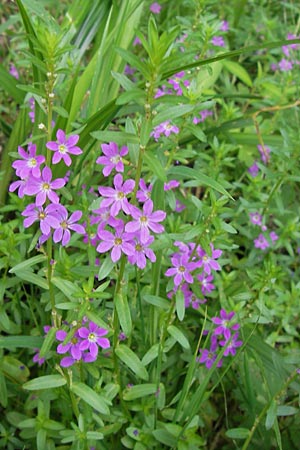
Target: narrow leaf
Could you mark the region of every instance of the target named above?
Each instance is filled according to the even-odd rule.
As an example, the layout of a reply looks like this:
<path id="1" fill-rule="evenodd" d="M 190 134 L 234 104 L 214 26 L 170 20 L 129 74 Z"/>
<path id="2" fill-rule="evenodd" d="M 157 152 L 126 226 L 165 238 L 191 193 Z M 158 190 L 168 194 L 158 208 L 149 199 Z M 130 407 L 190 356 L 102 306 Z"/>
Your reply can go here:
<path id="1" fill-rule="evenodd" d="M 127 296 L 123 295 L 122 293 L 118 293 L 115 297 L 114 300 L 121 327 L 127 337 L 130 336 L 132 329 L 132 324 L 130 308 L 127 300 Z"/>
<path id="2" fill-rule="evenodd" d="M 70 388 L 70 390 L 93 408 L 97 411 L 102 414 L 109 415 L 110 412 L 107 403 L 108 401 L 97 393 L 91 388 L 85 384 L 78 382 L 74 382 Z"/>
<path id="3" fill-rule="evenodd" d="M 149 376 L 146 369 L 136 354 L 130 349 L 126 346 L 124 345 L 120 345 L 115 350 L 116 354 L 121 361 L 129 368 L 140 378 L 146 381 L 148 380 Z"/>
<path id="4" fill-rule="evenodd" d="M 47 389 L 56 388 L 62 386 L 66 384 L 66 380 L 60 375 L 45 375 L 47 376 L 42 376 L 31 380 L 24 384 L 22 388 L 29 390 L 36 390 Z"/>

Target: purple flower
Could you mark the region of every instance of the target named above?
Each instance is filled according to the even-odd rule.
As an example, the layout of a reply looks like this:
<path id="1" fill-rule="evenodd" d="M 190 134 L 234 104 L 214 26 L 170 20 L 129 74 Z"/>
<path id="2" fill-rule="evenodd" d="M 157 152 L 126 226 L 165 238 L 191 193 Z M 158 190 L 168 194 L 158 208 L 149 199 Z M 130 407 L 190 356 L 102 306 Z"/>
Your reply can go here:
<path id="1" fill-rule="evenodd" d="M 173 267 L 168 269 L 164 274 L 168 277 L 174 276 L 174 286 L 178 286 L 185 281 L 185 282 L 189 283 L 193 283 L 193 278 L 190 272 L 194 270 L 197 266 L 197 263 L 189 262 L 189 257 L 186 253 L 182 255 L 174 255 L 171 259 Z"/>
<path id="2" fill-rule="evenodd" d="M 212 243 L 210 245 L 212 254 L 209 257 L 206 253 L 201 247 L 198 247 L 197 252 L 200 259 L 199 264 L 198 262 L 198 267 L 203 267 L 204 272 L 205 272 L 209 275 L 211 274 L 211 270 L 221 270 L 221 268 L 219 264 L 215 259 L 219 258 L 222 254 L 222 250 L 214 249 L 214 247 Z"/>
<path id="3" fill-rule="evenodd" d="M 171 124 L 170 121 L 165 121 L 154 128 L 154 129 L 151 133 L 151 137 L 152 135 L 157 142 L 158 140 L 163 133 L 166 137 L 169 137 L 171 133 L 179 134 L 179 128 L 176 126 Z"/>
<path id="4" fill-rule="evenodd" d="M 277 234 L 273 231 L 271 232 L 270 232 L 269 236 L 272 242 L 274 242 L 278 240 L 279 238 Z"/>
<path id="5" fill-rule="evenodd" d="M 153 210 L 153 202 L 149 199 L 144 203 L 143 208 L 143 212 L 139 210 L 136 206 L 130 206 L 130 214 L 135 220 L 127 223 L 125 227 L 125 231 L 132 233 L 140 232 L 141 243 L 146 243 L 150 236 L 149 228 L 154 233 L 161 233 L 164 231 L 164 227 L 158 223 L 163 221 L 166 217 L 166 213 L 164 211 L 160 210 L 152 212 Z"/>
<path id="6" fill-rule="evenodd" d="M 284 72 L 292 70 L 293 66 L 293 62 L 286 60 L 284 57 L 278 64 L 279 69 Z"/>
<path id="7" fill-rule="evenodd" d="M 107 329 L 99 328 L 95 323 L 91 322 L 89 324 L 89 328 L 84 327 L 78 328 L 78 334 L 83 340 L 78 347 L 82 351 L 88 350 L 92 358 L 96 358 L 98 354 L 98 346 L 102 347 L 102 348 L 106 349 L 110 347 L 110 343 L 108 339 L 101 337 L 108 333 Z"/>
<path id="8" fill-rule="evenodd" d="M 141 178 L 139 184 L 140 190 L 137 191 L 136 198 L 137 198 L 139 202 L 144 202 L 150 199 L 151 193 L 153 186 L 154 185 L 150 184 L 147 186 L 144 180 L 142 179 Z"/>
<path id="9" fill-rule="evenodd" d="M 270 158 L 270 153 L 271 151 L 269 147 L 260 145 L 257 145 L 257 147 L 261 155 L 261 159 L 264 164 L 267 164 L 269 162 Z"/>
<path id="10" fill-rule="evenodd" d="M 261 226 L 262 224 L 262 217 L 259 213 L 255 212 L 256 213 L 251 213 L 249 214 L 250 218 L 250 221 L 255 225 Z"/>
<path id="11" fill-rule="evenodd" d="M 215 289 L 215 285 L 210 282 L 213 281 L 213 276 L 211 275 L 207 275 L 204 271 L 203 273 L 198 275 L 197 278 L 200 281 L 201 285 L 201 290 L 203 294 L 204 295 L 208 294 L 213 290 Z"/>
<path id="12" fill-rule="evenodd" d="M 223 20 L 221 25 L 219 29 L 220 31 L 227 32 L 229 29 L 229 25 L 228 21 L 224 20 Z"/>
<path id="13" fill-rule="evenodd" d="M 229 355 L 230 353 L 233 357 L 236 353 L 236 348 L 240 347 L 243 345 L 243 341 L 239 340 L 238 339 L 239 335 L 238 332 L 234 334 L 231 339 L 227 340 L 228 339 L 221 340 L 219 341 L 219 345 L 223 347 L 226 347 L 223 354 L 224 354 L 225 357 Z"/>
<path id="14" fill-rule="evenodd" d="M 183 80 L 181 79 L 185 76 L 185 72 L 183 71 L 181 71 L 173 76 L 173 78 L 168 79 L 168 83 L 172 85 L 173 89 L 177 94 L 178 95 L 182 95 L 182 89 L 180 83 L 182 81 L 184 86 L 187 86 L 191 83 L 187 80 Z"/>
<path id="15" fill-rule="evenodd" d="M 270 245 L 269 243 L 263 234 L 260 234 L 257 239 L 254 240 L 254 246 L 263 250 L 269 247 Z"/>
<path id="16" fill-rule="evenodd" d="M 205 299 L 201 299 L 197 298 L 197 297 L 193 291 L 189 289 L 189 285 L 186 283 L 184 283 L 181 287 L 181 289 L 184 295 L 185 306 L 186 308 L 190 306 L 192 306 L 193 309 L 198 309 L 200 304 L 202 304 L 206 303 L 207 300 Z"/>
<path id="17" fill-rule="evenodd" d="M 138 208 L 134 206 L 130 206 L 130 214 L 135 220 L 127 223 L 125 227 L 126 232 L 135 233 L 139 230 L 140 234 L 141 243 L 145 243 L 149 239 L 150 233 L 149 229 L 155 233 L 161 233 L 164 231 L 164 227 L 157 222 L 161 222 L 166 218 L 166 214 L 164 211 L 160 210 L 153 212 L 153 202 L 149 199 L 144 203 L 143 208 L 143 213 Z"/>
<path id="18" fill-rule="evenodd" d="M 104 176 L 109 176 L 114 168 L 118 172 L 124 172 L 124 165 L 122 159 L 128 152 L 128 147 L 124 146 L 119 150 L 118 146 L 115 142 L 111 142 L 108 144 L 101 144 L 102 151 L 105 156 L 100 156 L 96 161 L 97 164 L 100 164 L 105 166 L 102 171 Z"/>
<path id="19" fill-rule="evenodd" d="M 102 229 L 98 230 L 98 234 L 99 238 L 103 241 L 97 247 L 97 251 L 100 253 L 104 253 L 111 250 L 111 258 L 113 262 L 117 262 L 121 257 L 122 252 L 129 256 L 134 254 L 134 247 L 132 243 L 132 233 L 123 233 L 123 226 L 122 226 L 116 228 L 115 235 L 108 231 Z"/>
<path id="20" fill-rule="evenodd" d="M 176 198 L 175 211 L 179 213 L 180 212 L 182 212 L 185 208 L 186 210 L 186 206 L 177 199 Z"/>
<path id="21" fill-rule="evenodd" d="M 27 228 L 32 225 L 35 221 L 39 221 L 41 230 L 44 235 L 49 235 L 51 231 L 51 228 L 58 228 L 60 224 L 58 215 L 57 210 L 60 205 L 52 204 L 48 205 L 45 209 L 41 206 L 37 206 L 36 204 L 29 204 L 21 214 L 26 217 L 23 223 L 24 227 Z"/>
<path id="22" fill-rule="evenodd" d="M 10 64 L 9 72 L 14 78 L 19 79 L 19 74 L 17 68 L 12 64 Z"/>
<path id="23" fill-rule="evenodd" d="M 193 123 L 196 124 L 200 123 L 205 121 L 207 117 L 212 116 L 213 116 L 213 112 L 209 110 L 203 110 L 199 112 L 200 116 L 200 118 L 196 117 L 193 118 Z"/>
<path id="24" fill-rule="evenodd" d="M 155 14 L 159 14 L 161 10 L 161 5 L 159 3 L 155 2 L 151 4 L 149 8 L 151 12 Z"/>
<path id="25" fill-rule="evenodd" d="M 65 181 L 63 178 L 59 178 L 53 181 L 52 180 L 52 170 L 47 166 L 42 170 L 42 175 L 40 179 L 36 178 L 30 178 L 25 189 L 25 195 L 33 195 L 37 194 L 36 199 L 36 205 L 39 206 L 43 205 L 46 201 L 47 197 L 52 203 L 59 203 L 59 198 L 57 194 L 53 190 L 59 189 L 65 185 Z"/>
<path id="26" fill-rule="evenodd" d="M 231 325 L 230 323 L 235 314 L 233 311 L 227 314 L 225 310 L 221 308 L 220 313 L 220 317 L 214 317 L 211 319 L 214 324 L 218 326 L 214 329 L 213 334 L 214 335 L 218 336 L 222 334 L 226 340 L 229 340 L 231 336 L 231 330 L 237 331 L 240 327 L 240 325 L 239 324 L 235 324 Z"/>
<path id="27" fill-rule="evenodd" d="M 46 147 L 51 150 L 55 152 L 52 159 L 52 163 L 55 164 L 59 163 L 63 158 L 63 160 L 67 166 L 71 165 L 72 161 L 69 154 L 77 155 L 82 154 L 82 150 L 76 145 L 79 139 L 79 135 L 72 135 L 67 138 L 63 130 L 59 129 L 56 134 L 57 141 L 50 141 L 46 143 Z"/>
<path id="28" fill-rule="evenodd" d="M 123 185 L 123 178 L 121 174 L 117 174 L 114 178 L 114 183 L 115 189 L 108 187 L 98 187 L 99 192 L 102 196 L 107 197 L 101 203 L 101 207 L 111 206 L 110 213 L 112 216 L 116 216 L 120 212 L 121 208 L 126 214 L 130 214 L 130 206 L 126 196 L 133 191 L 135 184 L 134 180 L 130 179 L 126 180 Z"/>
<path id="29" fill-rule="evenodd" d="M 210 348 L 209 350 L 205 349 L 200 349 L 200 357 L 196 358 L 199 363 L 205 363 L 206 368 L 209 369 L 212 367 L 217 357 L 217 351 L 216 353 L 218 346 L 217 339 L 214 335 L 211 338 L 211 343 Z M 218 368 L 222 366 L 222 360 L 218 361 L 217 366 Z"/>
<path id="30" fill-rule="evenodd" d="M 60 354 L 64 354 L 68 352 L 70 352 L 71 355 L 74 360 L 80 360 L 82 356 L 82 352 L 79 347 L 80 345 L 80 337 L 77 331 L 74 335 L 66 344 L 60 343 L 57 347 L 57 353 Z M 68 333 L 66 331 L 62 330 L 58 330 L 56 333 L 56 339 L 61 342 L 65 341 L 66 338 Z M 66 367 L 64 364 L 63 359 L 60 364 L 64 367 Z"/>
<path id="31" fill-rule="evenodd" d="M 134 41 L 133 42 L 133 46 L 141 45 L 141 41 L 139 37 L 135 37 Z"/>
<path id="32" fill-rule="evenodd" d="M 144 269 L 146 266 L 146 258 L 148 258 L 153 264 L 156 260 L 156 257 L 153 251 L 149 247 L 154 240 L 154 236 L 149 236 L 148 240 L 142 244 L 141 240 L 137 240 L 135 244 L 134 245 L 134 250 L 132 254 L 128 256 L 128 260 L 130 264 L 136 264 L 140 269 Z"/>
<path id="33" fill-rule="evenodd" d="M 45 358 L 41 358 L 40 355 L 40 349 L 35 349 L 33 350 L 37 352 L 36 353 L 33 357 L 33 359 L 32 357 L 33 362 L 38 363 L 39 367 L 40 366 L 45 362 Z"/>
<path id="34" fill-rule="evenodd" d="M 82 216 L 82 211 L 77 211 L 73 212 L 68 220 L 68 212 L 66 208 L 62 206 L 59 211 L 60 221 L 59 226 L 55 230 L 53 236 L 53 240 L 56 244 L 61 241 L 63 247 L 69 243 L 71 236 L 70 230 L 72 230 L 79 234 L 85 234 L 85 228 L 81 225 L 76 223 Z"/>
<path id="35" fill-rule="evenodd" d="M 164 184 L 164 191 L 168 191 L 173 189 L 179 186 L 180 186 L 180 182 L 176 180 L 170 180 L 169 182 L 165 183 Z"/>
<path id="36" fill-rule="evenodd" d="M 222 36 L 214 36 L 211 41 L 211 43 L 215 46 L 224 47 L 225 45 L 225 44 L 224 40 Z"/>
<path id="37" fill-rule="evenodd" d="M 254 162 L 253 165 L 248 168 L 248 171 L 253 178 L 257 176 L 259 171 L 259 168 L 256 162 Z"/>
<path id="38" fill-rule="evenodd" d="M 9 192 L 13 192 L 18 189 L 18 196 L 19 198 L 23 198 L 25 195 L 25 189 L 27 185 L 28 179 L 29 178 L 24 178 L 26 179 L 18 180 L 16 181 L 11 183 L 9 187 Z"/>
<path id="39" fill-rule="evenodd" d="M 12 165 L 13 168 L 16 169 L 16 175 L 23 179 L 27 178 L 30 175 L 37 178 L 41 177 L 40 165 L 45 162 L 45 157 L 41 155 L 36 155 L 36 144 L 28 144 L 28 154 L 20 145 L 18 148 L 18 154 L 24 159 L 14 161 Z"/>

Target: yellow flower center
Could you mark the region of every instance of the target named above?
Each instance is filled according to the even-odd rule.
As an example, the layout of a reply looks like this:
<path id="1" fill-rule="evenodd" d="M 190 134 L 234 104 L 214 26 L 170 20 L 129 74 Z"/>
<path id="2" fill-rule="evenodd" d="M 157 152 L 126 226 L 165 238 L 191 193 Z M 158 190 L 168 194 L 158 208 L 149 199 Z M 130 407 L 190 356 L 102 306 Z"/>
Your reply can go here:
<path id="1" fill-rule="evenodd" d="M 184 271 L 185 273 L 185 267 L 183 266 L 179 266 L 179 269 L 178 270 L 183 273 Z"/>
<path id="2" fill-rule="evenodd" d="M 42 188 L 45 192 L 46 191 L 50 190 L 50 185 L 47 183 L 43 183 Z"/>
<path id="3" fill-rule="evenodd" d="M 122 243 L 122 239 L 120 238 L 115 238 L 114 240 L 114 244 L 117 245 L 121 245 Z"/>
<path id="4" fill-rule="evenodd" d="M 118 192 L 117 196 L 119 200 L 120 199 L 123 199 L 125 196 L 126 195 L 122 192 Z"/>
<path id="5" fill-rule="evenodd" d="M 29 167 L 35 167 L 37 164 L 37 162 L 35 158 L 31 158 L 28 162 Z"/>
<path id="6" fill-rule="evenodd" d="M 42 220 L 46 218 L 46 214 L 44 212 L 40 212 L 38 216 L 40 220 Z"/>
<path id="7" fill-rule="evenodd" d="M 60 144 L 62 145 L 59 145 L 58 149 L 59 153 L 64 154 L 67 152 L 67 148 L 64 144 Z"/>
<path id="8" fill-rule="evenodd" d="M 96 342 L 97 338 L 97 337 L 94 333 L 90 333 L 88 336 L 88 340 L 91 342 Z"/>
<path id="9" fill-rule="evenodd" d="M 140 220 L 142 223 L 146 223 L 148 220 L 146 216 L 142 216 L 141 215 Z"/>

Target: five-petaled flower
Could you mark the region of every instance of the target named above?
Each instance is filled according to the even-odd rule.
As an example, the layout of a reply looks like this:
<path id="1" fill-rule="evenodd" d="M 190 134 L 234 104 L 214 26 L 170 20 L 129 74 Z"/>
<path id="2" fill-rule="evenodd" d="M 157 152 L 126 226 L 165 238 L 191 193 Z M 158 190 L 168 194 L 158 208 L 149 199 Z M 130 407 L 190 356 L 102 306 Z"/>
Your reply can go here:
<path id="1" fill-rule="evenodd" d="M 144 203 L 142 212 L 136 206 L 130 206 L 130 214 L 135 220 L 128 222 L 125 227 L 126 232 L 136 233 L 135 232 L 139 231 L 140 233 L 141 242 L 144 243 L 149 239 L 150 233 L 149 229 L 155 233 L 161 233 L 164 231 L 164 227 L 158 222 L 165 220 L 166 214 L 163 210 L 158 210 L 153 212 L 153 202 L 149 199 Z"/>
<path id="2" fill-rule="evenodd" d="M 89 322 L 89 328 L 84 327 L 78 328 L 78 333 L 79 337 L 83 339 L 78 348 L 82 351 L 89 350 L 90 355 L 94 358 L 97 358 L 98 352 L 98 346 L 102 347 L 102 348 L 106 349 L 110 347 L 110 343 L 108 339 L 103 337 L 109 332 L 106 329 L 98 327 L 94 322 Z"/>
<path id="3" fill-rule="evenodd" d="M 115 142 L 111 142 L 108 144 L 101 144 L 102 151 L 105 156 L 100 156 L 96 161 L 97 164 L 100 164 L 105 166 L 102 171 L 104 176 L 109 176 L 114 168 L 118 172 L 124 172 L 124 166 L 122 158 L 124 156 L 128 153 L 128 149 L 125 145 L 119 150 L 118 146 Z"/>
<path id="4" fill-rule="evenodd" d="M 41 206 L 45 203 L 47 198 L 54 203 L 59 203 L 59 199 L 58 195 L 53 191 L 60 188 L 65 185 L 65 181 L 62 177 L 52 181 L 52 173 L 51 169 L 47 166 L 45 166 L 42 171 L 41 178 L 35 178 L 33 177 L 29 179 L 25 188 L 24 191 L 26 195 L 36 195 L 36 205 Z"/>
<path id="5" fill-rule="evenodd" d="M 67 166 L 71 165 L 72 161 L 69 154 L 76 155 L 82 154 L 82 150 L 76 145 L 79 139 L 79 135 L 72 135 L 67 138 L 65 132 L 60 129 L 56 132 L 57 141 L 50 141 L 46 143 L 46 147 L 51 150 L 55 152 L 52 159 L 52 163 L 55 164 L 59 163 L 63 158 L 63 160 Z"/>
<path id="6" fill-rule="evenodd" d="M 98 188 L 99 192 L 104 198 L 101 203 L 101 207 L 105 207 L 110 206 L 110 214 L 115 217 L 119 213 L 121 209 L 127 214 L 130 214 L 130 206 L 127 197 L 128 193 L 129 194 L 133 191 L 135 184 L 134 180 L 130 179 L 126 180 L 123 185 L 123 178 L 121 174 L 117 174 L 114 178 L 114 183 L 115 189 L 108 187 L 103 187 L 101 186 Z"/>

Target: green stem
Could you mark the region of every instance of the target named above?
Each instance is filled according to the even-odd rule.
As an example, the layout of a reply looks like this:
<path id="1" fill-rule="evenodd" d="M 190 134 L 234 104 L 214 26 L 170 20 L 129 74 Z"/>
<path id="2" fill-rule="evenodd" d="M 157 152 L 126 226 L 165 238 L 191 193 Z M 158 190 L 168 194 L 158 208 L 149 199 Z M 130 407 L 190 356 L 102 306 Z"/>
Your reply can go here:
<path id="1" fill-rule="evenodd" d="M 113 358 L 114 370 L 116 378 L 117 383 L 120 388 L 119 396 L 121 405 L 124 413 L 127 418 L 131 421 L 131 417 L 127 407 L 123 399 L 122 393 L 123 389 L 121 376 L 119 362 L 118 358 L 115 351 L 118 345 L 119 339 L 120 324 L 118 314 L 115 306 L 114 305 L 113 316 L 113 328 L 114 332 L 113 339 Z M 115 296 L 120 293 L 125 268 L 126 258 L 122 255 L 120 263 L 119 275 L 116 283 L 115 292 Z"/>

